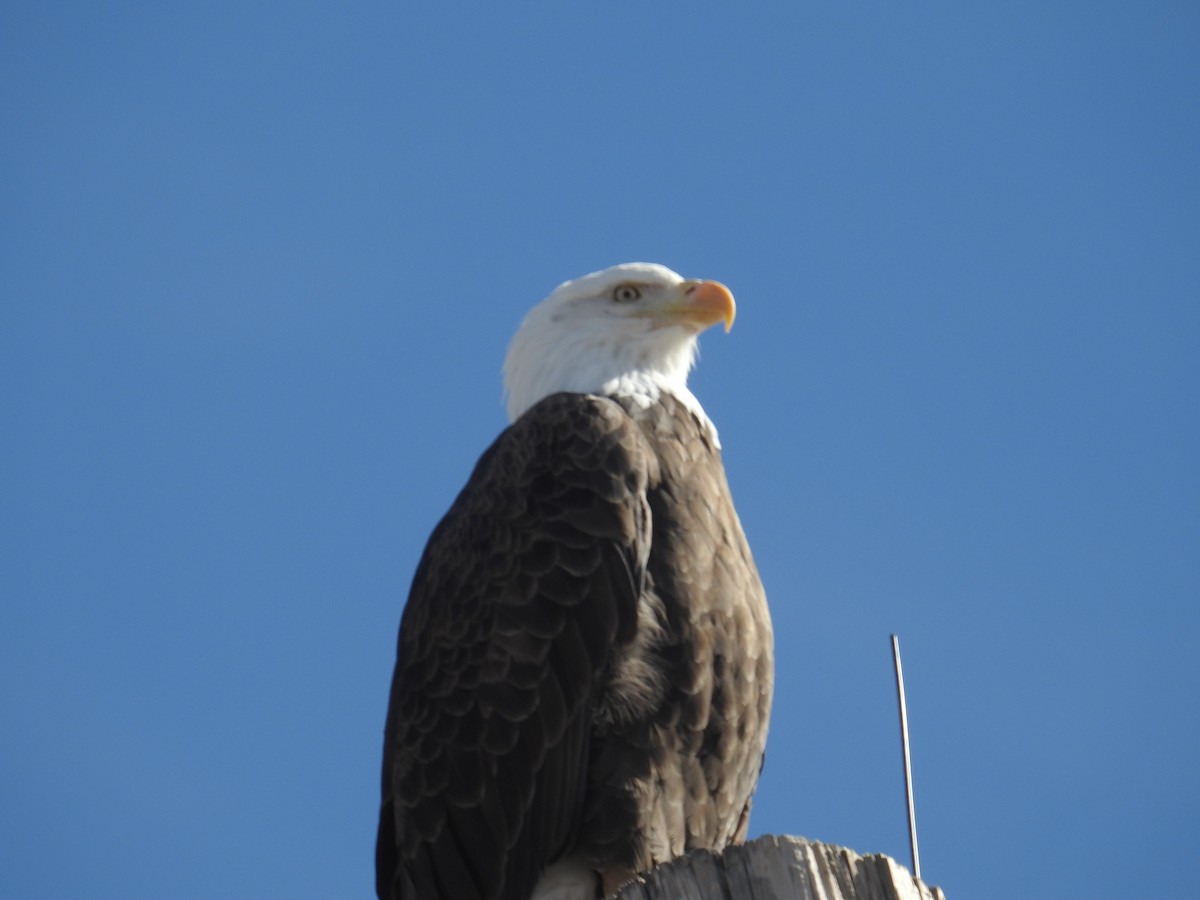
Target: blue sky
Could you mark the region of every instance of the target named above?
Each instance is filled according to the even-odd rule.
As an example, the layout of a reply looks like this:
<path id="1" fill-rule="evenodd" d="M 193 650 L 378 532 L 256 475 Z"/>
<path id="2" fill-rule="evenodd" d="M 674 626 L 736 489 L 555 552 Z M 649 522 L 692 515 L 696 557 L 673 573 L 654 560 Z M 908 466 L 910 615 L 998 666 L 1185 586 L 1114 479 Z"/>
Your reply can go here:
<path id="1" fill-rule="evenodd" d="M 206 4 L 9 4 L 0 15 L 0 830 L 0 895 L 15 897 L 365 897 L 370 895 L 380 739 L 400 608 L 426 536 L 504 421 L 498 370 L 523 311 L 563 280 L 619 261 L 650 260 L 729 284 L 741 304 L 732 334 L 707 333 L 692 386 L 721 430 L 729 477 L 772 602 L 779 660 L 775 718 L 751 833 L 791 833 L 908 858 L 887 635 L 898 631 L 905 656 L 924 875 L 954 899 L 1010 897 L 1014 879 L 1040 897 L 1186 896 L 1200 816 L 1197 634 L 1200 630 L 1200 10 L 1187 3 L 837 4 Z"/>

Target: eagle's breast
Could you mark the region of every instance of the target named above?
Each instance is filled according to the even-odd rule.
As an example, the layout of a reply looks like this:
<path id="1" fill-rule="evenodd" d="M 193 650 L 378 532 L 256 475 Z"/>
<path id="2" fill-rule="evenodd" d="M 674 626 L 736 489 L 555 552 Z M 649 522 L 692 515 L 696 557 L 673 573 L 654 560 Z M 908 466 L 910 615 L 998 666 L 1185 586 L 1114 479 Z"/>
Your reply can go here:
<path id="1" fill-rule="evenodd" d="M 593 734 L 592 763 L 578 852 L 600 867 L 621 864 L 637 872 L 696 848 L 718 850 L 743 837 L 750 798 L 761 770 L 773 685 L 773 639 L 764 591 L 731 499 L 718 449 L 707 430 L 683 403 L 668 395 L 648 408 L 625 404 L 653 452 L 656 476 L 646 486 L 652 526 L 646 580 L 640 599 L 638 636 L 616 658 Z"/>

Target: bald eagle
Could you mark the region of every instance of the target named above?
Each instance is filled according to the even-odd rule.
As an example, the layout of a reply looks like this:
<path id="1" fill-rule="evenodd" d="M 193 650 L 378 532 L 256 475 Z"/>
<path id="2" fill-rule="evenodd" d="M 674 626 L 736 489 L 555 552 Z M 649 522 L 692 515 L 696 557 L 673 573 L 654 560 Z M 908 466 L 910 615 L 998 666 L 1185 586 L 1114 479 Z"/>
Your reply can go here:
<path id="1" fill-rule="evenodd" d="M 511 344 L 504 367 L 510 425 L 481 457 L 467 484 L 430 537 L 403 613 L 386 723 L 376 860 L 377 894 L 387 900 L 586 900 L 611 894 L 638 874 L 697 847 L 719 851 L 745 839 L 751 798 L 762 766 L 773 683 L 772 633 L 765 595 L 725 480 L 716 429 L 686 384 L 702 329 L 734 320 L 734 297 L 718 282 L 686 279 L 660 264 L 623 264 L 564 283 L 528 313 Z"/>

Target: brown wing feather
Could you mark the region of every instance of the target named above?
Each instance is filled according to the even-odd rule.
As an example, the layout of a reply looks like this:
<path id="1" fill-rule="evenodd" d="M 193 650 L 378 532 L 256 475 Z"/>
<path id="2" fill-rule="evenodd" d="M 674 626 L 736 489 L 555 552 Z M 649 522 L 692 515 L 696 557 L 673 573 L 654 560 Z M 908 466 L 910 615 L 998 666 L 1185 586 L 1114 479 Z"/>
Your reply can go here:
<path id="1" fill-rule="evenodd" d="M 645 492 L 650 462 L 643 435 L 617 403 L 592 396 L 560 394 L 544 399 L 507 430 L 482 457 L 467 485 L 433 533 L 417 571 L 402 620 L 385 736 L 381 814 L 377 845 L 377 890 L 381 898 L 464 900 L 526 900 L 545 866 L 572 846 L 580 818 L 598 682 L 616 650 L 633 636 L 651 528 Z"/>

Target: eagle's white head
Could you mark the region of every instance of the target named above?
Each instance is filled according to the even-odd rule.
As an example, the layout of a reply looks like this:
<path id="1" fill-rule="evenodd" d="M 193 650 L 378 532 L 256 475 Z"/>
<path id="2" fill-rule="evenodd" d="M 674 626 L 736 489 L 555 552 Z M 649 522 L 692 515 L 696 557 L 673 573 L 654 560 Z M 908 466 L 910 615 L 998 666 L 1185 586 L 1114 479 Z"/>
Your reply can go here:
<path id="1" fill-rule="evenodd" d="M 735 304 L 729 289 L 717 282 L 686 279 L 660 264 L 627 262 L 564 283 L 528 313 L 510 344 L 503 370 L 510 422 L 547 395 L 562 391 L 625 396 L 645 405 L 655 402 L 664 391 L 672 394 L 689 406 L 715 435 L 715 430 L 685 382 L 697 352 L 697 334 L 721 320 L 729 330 L 734 320 Z"/>

